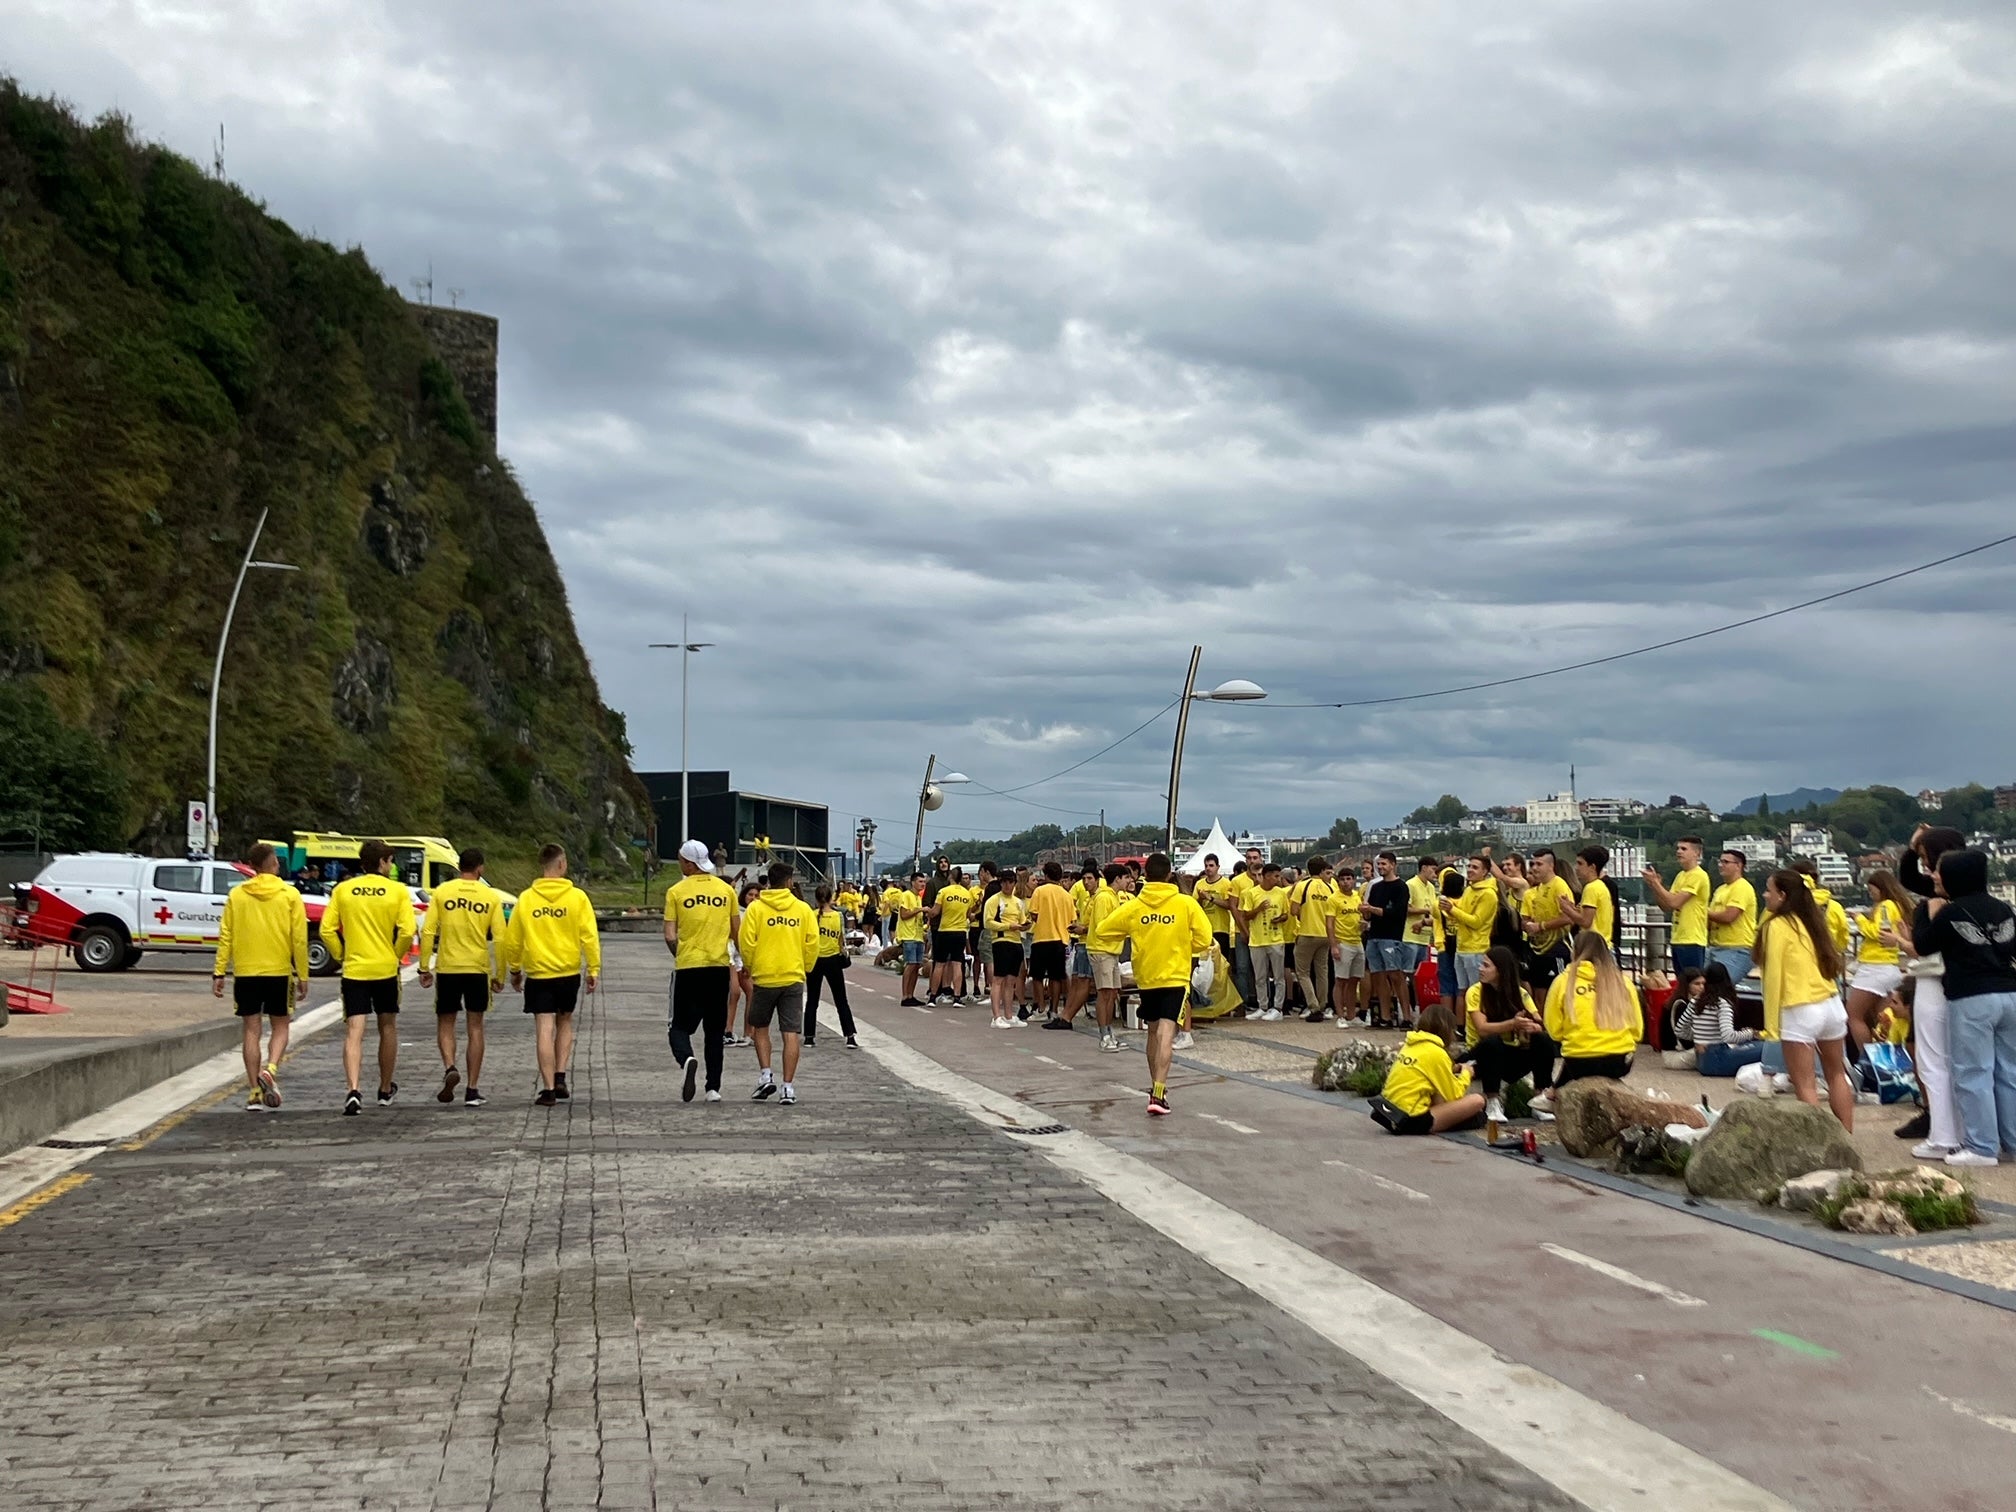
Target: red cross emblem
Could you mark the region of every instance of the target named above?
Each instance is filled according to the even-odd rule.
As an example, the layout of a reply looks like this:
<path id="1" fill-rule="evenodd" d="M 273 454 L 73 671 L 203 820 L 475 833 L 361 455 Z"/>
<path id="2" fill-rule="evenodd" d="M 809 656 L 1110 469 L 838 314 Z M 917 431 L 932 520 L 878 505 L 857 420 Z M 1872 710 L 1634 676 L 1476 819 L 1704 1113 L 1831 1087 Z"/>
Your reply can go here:
<path id="1" fill-rule="evenodd" d="M 165 925 L 170 922 L 173 916 L 170 910 L 164 904 L 154 916 L 159 924 Z"/>

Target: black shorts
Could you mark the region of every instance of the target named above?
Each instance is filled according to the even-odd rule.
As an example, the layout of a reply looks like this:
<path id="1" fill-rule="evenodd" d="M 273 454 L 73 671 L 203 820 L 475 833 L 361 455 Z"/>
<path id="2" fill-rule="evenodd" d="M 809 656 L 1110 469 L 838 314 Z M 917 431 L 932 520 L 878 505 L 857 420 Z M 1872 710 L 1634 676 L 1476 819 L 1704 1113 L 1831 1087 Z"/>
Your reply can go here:
<path id="1" fill-rule="evenodd" d="M 1234 959 L 1234 949 L 1233 936 L 1228 932 L 1213 932 L 1213 939 L 1229 964 Z"/>
<path id="2" fill-rule="evenodd" d="M 374 1014 L 397 1014 L 400 1010 L 401 982 L 397 975 L 378 979 L 343 979 L 341 985 L 341 1000 L 346 1019 Z"/>
<path id="3" fill-rule="evenodd" d="M 732 970 L 726 966 L 697 966 L 675 969 L 672 975 L 672 1013 L 676 1019 L 696 1025 L 704 1023 L 710 1012 L 726 1015 Z"/>
<path id="4" fill-rule="evenodd" d="M 992 968 L 994 976 L 1005 979 L 1018 976 L 1023 964 L 1024 952 L 1020 943 L 1012 940 L 997 940 L 992 946 Z"/>
<path id="5" fill-rule="evenodd" d="M 1187 985 L 1140 990 L 1138 1017 L 1142 1022 L 1167 1021 L 1179 1021 L 1190 990 Z"/>
<path id="6" fill-rule="evenodd" d="M 491 998 L 490 979 L 486 973 L 455 973 L 436 975 L 436 1015 L 451 1016 L 459 1012 L 482 1013 L 488 1010 Z"/>
<path id="7" fill-rule="evenodd" d="M 1068 976 L 1068 955 L 1066 941 L 1038 941 L 1031 946 L 1029 958 L 1032 978 L 1038 982 L 1064 982 Z"/>
<path id="8" fill-rule="evenodd" d="M 564 977 L 542 978 L 527 978 L 523 985 L 524 1012 L 534 1014 L 573 1014 L 576 1010 L 582 979 L 578 974 Z"/>
<path id="9" fill-rule="evenodd" d="M 265 1016 L 284 1018 L 290 1016 L 293 999 L 293 979 L 285 976 L 240 976 L 233 979 L 233 995 L 236 1014 L 242 1018 Z"/>
<path id="10" fill-rule="evenodd" d="M 961 931 L 933 931 L 931 938 L 932 959 L 935 964 L 958 963 L 965 959 L 966 935 Z"/>

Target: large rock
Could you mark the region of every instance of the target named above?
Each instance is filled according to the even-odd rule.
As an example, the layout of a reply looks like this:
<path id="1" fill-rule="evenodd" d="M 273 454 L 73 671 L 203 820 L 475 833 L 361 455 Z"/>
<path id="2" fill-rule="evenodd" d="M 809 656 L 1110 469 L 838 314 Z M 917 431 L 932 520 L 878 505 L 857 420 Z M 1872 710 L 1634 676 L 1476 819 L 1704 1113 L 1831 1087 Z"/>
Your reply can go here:
<path id="1" fill-rule="evenodd" d="M 1851 1138 L 1827 1110 L 1795 1100 L 1740 1100 L 1730 1103 L 1708 1134 L 1697 1144 L 1686 1173 L 1687 1189 L 1696 1196 L 1772 1202 L 1788 1181 L 1821 1170 L 1863 1170 L 1863 1161 Z"/>
<path id="2" fill-rule="evenodd" d="M 1696 1128 L 1703 1127 L 1707 1120 L 1698 1108 L 1641 1096 L 1619 1081 L 1593 1078 L 1573 1081 L 1556 1093 L 1556 1110 L 1559 1136 L 1563 1147 L 1572 1155 L 1588 1157 L 1609 1153 L 1623 1129 L 1636 1125 L 1662 1131 L 1667 1124 L 1677 1123 Z"/>

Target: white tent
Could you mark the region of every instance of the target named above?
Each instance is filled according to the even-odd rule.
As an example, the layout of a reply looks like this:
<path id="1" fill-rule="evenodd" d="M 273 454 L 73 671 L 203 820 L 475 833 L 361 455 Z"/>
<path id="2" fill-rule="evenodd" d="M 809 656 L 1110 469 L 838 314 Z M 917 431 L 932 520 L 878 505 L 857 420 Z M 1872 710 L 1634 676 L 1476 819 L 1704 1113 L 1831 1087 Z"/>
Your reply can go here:
<path id="1" fill-rule="evenodd" d="M 1222 872 L 1229 875 L 1234 865 L 1244 858 L 1227 837 L 1218 820 L 1214 817 L 1214 822 L 1209 834 L 1194 853 L 1187 858 L 1179 869 L 1182 875 L 1198 876 L 1203 873 L 1206 859 L 1214 855 L 1218 858 Z"/>

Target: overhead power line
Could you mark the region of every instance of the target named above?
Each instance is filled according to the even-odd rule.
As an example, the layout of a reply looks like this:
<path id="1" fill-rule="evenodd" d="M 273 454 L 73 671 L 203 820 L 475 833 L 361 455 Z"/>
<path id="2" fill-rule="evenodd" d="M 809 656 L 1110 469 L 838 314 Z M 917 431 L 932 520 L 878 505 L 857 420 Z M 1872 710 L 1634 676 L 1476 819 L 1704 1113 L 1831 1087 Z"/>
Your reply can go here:
<path id="1" fill-rule="evenodd" d="M 1114 750 L 1153 724 L 1181 702 L 1180 697 L 1172 700 L 1147 719 L 1105 747 L 1053 774 L 1005 790 L 987 789 L 999 796 L 1008 796 L 1053 781 L 1078 769 Z"/>
<path id="2" fill-rule="evenodd" d="M 1687 644 L 1768 621 L 1873 589 L 2016 541 L 2014 533 L 1939 558 L 1801 602 L 1706 629 L 1637 648 L 1530 673 L 1423 692 L 1332 702 L 1287 703 L 1263 702 L 1253 706 L 1265 710 L 1314 708 L 1343 709 L 1417 701 L 1514 685 L 1599 666 Z"/>

